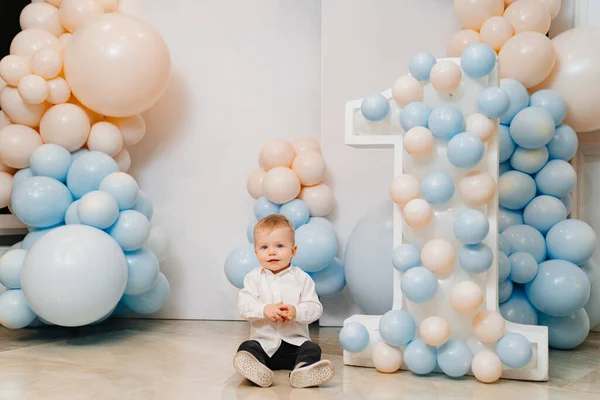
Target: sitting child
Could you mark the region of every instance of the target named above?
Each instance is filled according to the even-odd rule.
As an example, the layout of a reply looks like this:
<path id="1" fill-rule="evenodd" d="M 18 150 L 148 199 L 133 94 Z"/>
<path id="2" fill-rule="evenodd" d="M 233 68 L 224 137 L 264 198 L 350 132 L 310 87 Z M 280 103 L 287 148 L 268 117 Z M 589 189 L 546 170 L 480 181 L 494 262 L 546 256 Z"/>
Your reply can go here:
<path id="1" fill-rule="evenodd" d="M 269 387 L 273 381 L 273 370 L 292 370 L 289 376 L 291 385 L 297 388 L 316 386 L 326 383 L 333 378 L 334 370 L 332 362 L 328 360 L 321 360 L 321 350 L 318 344 L 310 341 L 308 325 L 320 318 L 323 309 L 315 291 L 315 285 L 309 274 L 290 264 L 296 252 L 294 228 L 288 219 L 281 215 L 269 215 L 257 223 L 254 232 L 254 247 L 260 266 L 249 272 L 244 279 L 244 288 L 239 292 L 238 307 L 241 317 L 251 322 L 254 332 L 252 339 L 244 342 L 240 345 L 233 362 L 235 369 L 244 377 L 262 387 Z"/>

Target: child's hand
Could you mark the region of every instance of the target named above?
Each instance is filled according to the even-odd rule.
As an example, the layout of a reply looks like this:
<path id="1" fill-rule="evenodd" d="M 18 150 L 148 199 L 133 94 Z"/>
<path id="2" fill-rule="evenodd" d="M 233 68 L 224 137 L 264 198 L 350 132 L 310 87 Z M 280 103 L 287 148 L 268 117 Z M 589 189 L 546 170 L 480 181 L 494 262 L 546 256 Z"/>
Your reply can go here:
<path id="1" fill-rule="evenodd" d="M 274 322 L 285 322 L 287 318 L 286 315 L 286 311 L 285 307 L 282 302 L 274 304 L 268 304 L 264 309 L 264 314 L 266 318 Z"/>
<path id="2" fill-rule="evenodd" d="M 281 307 L 284 309 L 284 315 L 285 319 L 284 322 L 287 322 L 295 320 L 296 316 L 296 310 L 295 306 L 286 304 Z"/>

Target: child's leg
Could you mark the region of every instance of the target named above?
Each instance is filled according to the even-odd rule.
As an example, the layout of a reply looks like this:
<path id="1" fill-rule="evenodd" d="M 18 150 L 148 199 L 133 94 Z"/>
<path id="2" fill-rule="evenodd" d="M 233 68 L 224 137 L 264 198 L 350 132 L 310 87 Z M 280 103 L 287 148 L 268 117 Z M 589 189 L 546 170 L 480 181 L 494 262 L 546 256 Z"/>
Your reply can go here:
<path id="1" fill-rule="evenodd" d="M 331 361 L 327 360 L 321 360 L 321 349 L 317 344 L 311 341 L 306 341 L 300 346 L 296 360 L 296 364 L 294 369 L 290 375 L 290 381 L 293 386 L 299 388 L 315 386 L 321 385 L 328 382 L 333 378 L 335 370 Z"/>
<path id="2" fill-rule="evenodd" d="M 238 373 L 247 379 L 262 387 L 267 387 L 271 385 L 273 380 L 273 373 L 267 366 L 268 356 L 257 341 L 251 340 L 242 343 L 239 347 L 233 361 L 234 366 Z"/>

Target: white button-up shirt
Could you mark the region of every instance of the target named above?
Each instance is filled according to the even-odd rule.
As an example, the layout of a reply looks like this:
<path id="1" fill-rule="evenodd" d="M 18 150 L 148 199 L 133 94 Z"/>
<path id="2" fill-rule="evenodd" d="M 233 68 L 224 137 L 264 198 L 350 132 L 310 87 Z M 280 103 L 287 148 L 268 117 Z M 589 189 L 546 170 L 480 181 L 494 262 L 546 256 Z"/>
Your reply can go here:
<path id="1" fill-rule="evenodd" d="M 309 339 L 308 325 L 321 317 L 323 308 L 316 293 L 314 281 L 307 273 L 295 266 L 291 266 L 285 270 L 276 274 L 262 267 L 258 267 L 250 271 L 244 279 L 244 287 L 238 294 L 238 309 L 242 318 L 252 322 L 252 339 L 258 341 L 270 358 L 280 346 L 282 340 L 294 345 L 299 346 Z M 281 302 L 295 306 L 296 310 L 296 319 L 288 322 L 273 322 L 264 316 L 264 309 L 266 305 Z"/>

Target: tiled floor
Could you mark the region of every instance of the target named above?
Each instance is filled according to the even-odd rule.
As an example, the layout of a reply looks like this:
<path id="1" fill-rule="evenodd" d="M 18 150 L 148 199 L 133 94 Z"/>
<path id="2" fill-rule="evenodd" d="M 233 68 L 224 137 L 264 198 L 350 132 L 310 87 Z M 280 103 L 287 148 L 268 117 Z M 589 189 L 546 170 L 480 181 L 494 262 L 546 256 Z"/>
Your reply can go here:
<path id="1" fill-rule="evenodd" d="M 311 332 L 313 339 L 321 344 L 325 357 L 332 360 L 336 367 L 336 378 L 327 386 L 310 389 L 294 389 L 289 385 L 286 372 L 277 372 L 274 385 L 266 389 L 255 387 L 238 376 L 232 368 L 232 357 L 239 343 L 248 337 L 248 324 L 241 322 L 113 320 L 104 325 L 70 330 L 55 327 L 12 331 L 0 328 L 0 399 L 41 399 L 48 400 L 103 399 L 258 399 L 262 400 L 279 399 L 498 399 L 506 400 L 519 399 L 600 399 L 600 334 L 592 333 L 584 345 L 571 352 L 551 351 L 550 382 L 534 383 L 502 380 L 492 385 L 482 384 L 469 377 L 456 380 L 440 375 L 417 377 L 405 371 L 389 375 L 377 373 L 374 369 L 343 366 L 340 347 L 337 341 L 339 328 L 317 328 Z"/>

